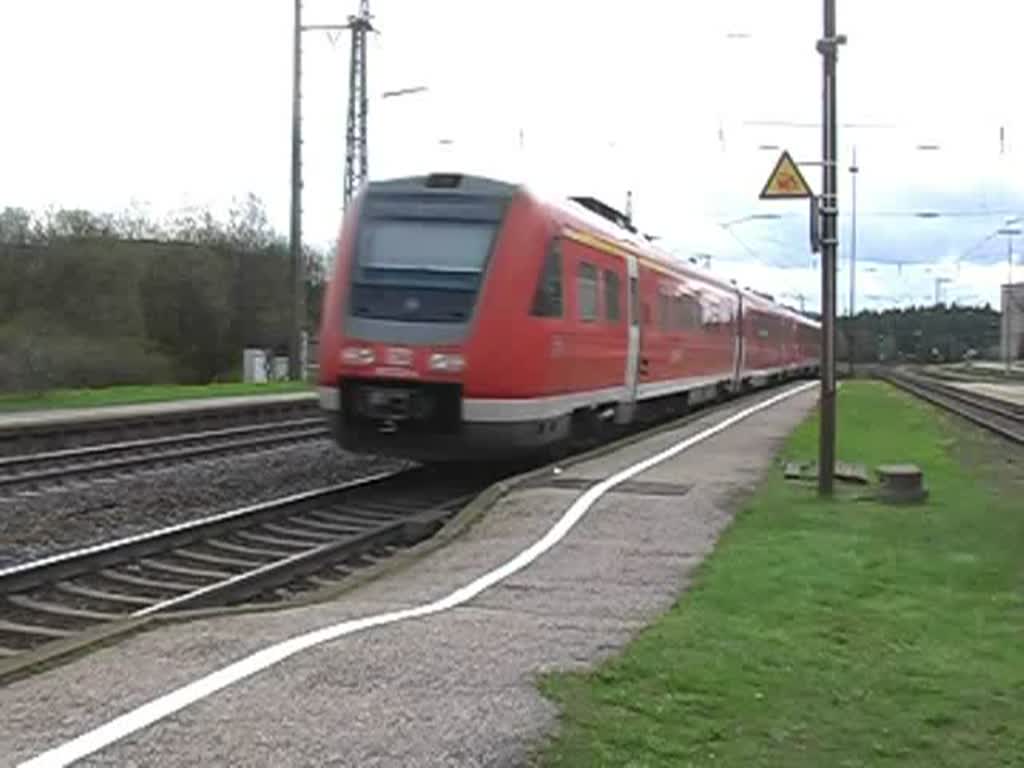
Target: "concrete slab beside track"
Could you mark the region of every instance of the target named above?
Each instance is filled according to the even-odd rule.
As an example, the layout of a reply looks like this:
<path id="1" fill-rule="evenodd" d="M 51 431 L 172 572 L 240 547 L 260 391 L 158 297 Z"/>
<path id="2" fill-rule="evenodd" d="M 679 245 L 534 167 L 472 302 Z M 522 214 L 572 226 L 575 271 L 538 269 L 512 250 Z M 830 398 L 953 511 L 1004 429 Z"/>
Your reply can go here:
<path id="1" fill-rule="evenodd" d="M 91 445 L 243 426 L 318 415 L 319 410 L 317 394 L 311 392 L 302 392 L 192 399 L 83 408 L 59 409 L 0 413 L 0 456 L 10 456 L 75 448 Z"/>
<path id="2" fill-rule="evenodd" d="M 81 764 L 169 766 L 203 765 L 462 766 L 523 764 L 532 745 L 555 725 L 556 711 L 535 689 L 536 676 L 548 670 L 584 667 L 618 650 L 646 624 L 671 605 L 731 519 L 740 497 L 750 492 L 769 467 L 780 442 L 815 407 L 817 391 L 814 387 L 753 415 L 607 491 L 567 535 L 533 563 L 452 610 L 362 631 L 310 648 L 200 700 L 86 757 Z M 777 390 L 706 413 L 686 425 L 651 436 L 614 453 L 535 478 L 503 497 L 478 523 L 448 545 L 333 602 L 275 612 L 227 616 L 159 628 L 1 690 L 5 718 L 0 723 L 0 756 L 11 766 L 79 736 L 150 701 L 274 643 L 335 623 L 435 601 L 513 558 L 545 535 L 585 489 L 774 395 Z"/>
<path id="3" fill-rule="evenodd" d="M 950 385 L 956 388 L 985 395 L 1018 405 L 1024 405 L 1024 384 L 977 382 L 949 382 Z"/>
<path id="4" fill-rule="evenodd" d="M 216 397 L 83 408 L 66 408 L 0 413 L 0 431 L 37 426 L 50 426 L 127 419 L 144 418 L 153 416 L 230 409 L 265 404 L 311 401 L 316 400 L 316 392 L 297 392 L 261 395 Z"/>

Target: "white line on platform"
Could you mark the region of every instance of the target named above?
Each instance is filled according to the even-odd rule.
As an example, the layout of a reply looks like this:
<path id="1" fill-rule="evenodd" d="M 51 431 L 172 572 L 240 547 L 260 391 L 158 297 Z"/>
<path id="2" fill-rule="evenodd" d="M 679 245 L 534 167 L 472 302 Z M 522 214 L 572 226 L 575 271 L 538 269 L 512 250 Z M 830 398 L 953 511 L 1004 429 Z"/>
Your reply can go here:
<path id="1" fill-rule="evenodd" d="M 598 499 L 615 486 L 713 436 L 752 415 L 817 385 L 817 381 L 799 385 L 739 412 L 713 426 L 631 466 L 592 486 L 579 497 L 543 537 L 508 561 L 441 599 L 415 607 L 342 622 L 277 643 L 157 698 L 86 733 L 20 764 L 19 768 L 37 768 L 66 765 L 87 756 L 212 694 L 304 650 L 362 630 L 438 613 L 458 606 L 529 565 L 565 537 Z"/>

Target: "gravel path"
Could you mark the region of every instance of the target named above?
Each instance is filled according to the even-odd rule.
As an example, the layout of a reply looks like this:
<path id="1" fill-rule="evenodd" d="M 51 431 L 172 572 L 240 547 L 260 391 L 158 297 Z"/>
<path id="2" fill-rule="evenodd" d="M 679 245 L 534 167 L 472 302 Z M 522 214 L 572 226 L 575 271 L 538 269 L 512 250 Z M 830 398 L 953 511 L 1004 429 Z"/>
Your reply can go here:
<path id="1" fill-rule="evenodd" d="M 0 498 L 0 568 L 39 557 L 196 518 L 251 503 L 345 481 L 376 472 L 399 468 L 403 463 L 343 452 L 328 438 L 237 455 L 204 458 L 186 464 L 176 462 L 159 469 L 147 469 L 118 477 L 96 477 Z"/>
<path id="2" fill-rule="evenodd" d="M 464 766 L 514 766 L 526 764 L 531 750 L 556 724 L 557 710 L 535 689 L 536 676 L 550 670 L 586 667 L 621 648 L 640 628 L 672 604 L 733 515 L 737 494 L 750 491 L 769 466 L 780 441 L 814 406 L 816 393 L 812 390 L 754 416 L 635 479 L 680 486 L 679 496 L 633 490 L 612 492 L 601 498 L 564 540 L 529 566 L 458 608 L 429 617 L 372 629 L 312 648 L 198 702 L 81 761 L 86 766 L 142 765 L 169 768 L 197 765 Z M 226 617 L 160 628 L 4 689 L 4 718 L 0 719 L 0 753 L 13 764 L 270 644 L 339 621 L 440 598 L 505 561 L 544 535 L 579 493 L 550 486 L 515 490 L 459 539 L 408 568 L 371 583 L 334 602 L 277 612 Z M 583 480 L 606 476 L 724 418 L 721 411 L 684 428 L 655 436 L 623 451 L 567 469 L 560 477 Z"/>

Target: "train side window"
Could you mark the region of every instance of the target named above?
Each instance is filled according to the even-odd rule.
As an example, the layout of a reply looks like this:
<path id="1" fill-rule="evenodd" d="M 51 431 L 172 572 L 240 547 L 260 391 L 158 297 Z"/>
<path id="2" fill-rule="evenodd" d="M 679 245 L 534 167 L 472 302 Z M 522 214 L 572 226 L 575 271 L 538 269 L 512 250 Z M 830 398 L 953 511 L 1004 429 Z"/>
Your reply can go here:
<path id="1" fill-rule="evenodd" d="M 618 322 L 621 316 L 620 301 L 620 284 L 618 275 L 614 272 L 606 269 L 604 275 L 605 299 L 605 309 L 606 319 L 610 322 Z"/>
<path id="2" fill-rule="evenodd" d="M 560 242 L 556 237 L 552 242 L 546 255 L 545 260 L 538 282 L 531 309 L 531 315 L 541 317 L 561 317 L 563 312 L 562 265 L 562 258 Z"/>
<path id="3" fill-rule="evenodd" d="M 579 316 L 582 321 L 589 322 L 596 321 L 598 314 L 598 269 L 588 262 L 580 262 L 577 277 L 577 300 L 579 311 Z"/>

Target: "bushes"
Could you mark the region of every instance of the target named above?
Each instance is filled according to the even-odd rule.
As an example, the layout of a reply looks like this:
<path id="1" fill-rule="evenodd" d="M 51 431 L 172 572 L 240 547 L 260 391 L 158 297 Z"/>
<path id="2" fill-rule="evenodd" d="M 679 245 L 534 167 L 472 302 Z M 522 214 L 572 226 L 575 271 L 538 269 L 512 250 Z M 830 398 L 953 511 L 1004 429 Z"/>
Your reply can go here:
<path id="1" fill-rule="evenodd" d="M 5 328 L 0 331 L 0 391 L 23 391 L 33 393 L 40 393 L 50 387 L 50 367 L 48 363 L 48 356 L 29 334 L 19 335 L 15 329 Z"/>
<path id="2" fill-rule="evenodd" d="M 282 348 L 288 342 L 292 301 L 289 251 L 284 240 L 272 229 L 259 201 L 251 196 L 233 208 L 226 223 L 219 222 L 208 212 L 189 210 L 161 223 L 134 209 L 119 216 L 78 211 L 48 211 L 41 217 L 17 208 L 0 209 L 0 390 L 41 391 L 48 388 L 141 383 L 206 383 L 237 375 L 243 347 Z M 316 327 L 324 272 L 320 256 L 306 249 L 308 328 Z"/>
<path id="3" fill-rule="evenodd" d="M 173 243 L 97 240 L 62 240 L 47 244 L 0 246 L 0 391 L 42 391 L 49 388 L 141 383 L 207 383 L 237 369 L 244 345 L 277 346 L 288 339 L 288 253 L 280 249 L 251 253 L 220 246 Z"/>
<path id="4" fill-rule="evenodd" d="M 180 373 L 171 359 L 165 355 L 147 348 L 146 341 L 136 338 L 92 339 L 69 337 L 65 339 L 49 339 L 46 348 L 52 370 L 56 374 L 50 386 L 58 385 L 62 387 L 77 388 L 132 384 L 150 384 L 174 382 Z"/>
<path id="5" fill-rule="evenodd" d="M 20 391 L 37 394 L 54 387 L 99 387 L 120 384 L 166 383 L 175 381 L 181 373 L 169 357 L 151 348 L 144 339 L 132 337 L 97 339 L 51 329 L 44 333 L 33 330 L 26 331 L 21 324 L 0 329 L 0 391 Z"/>

